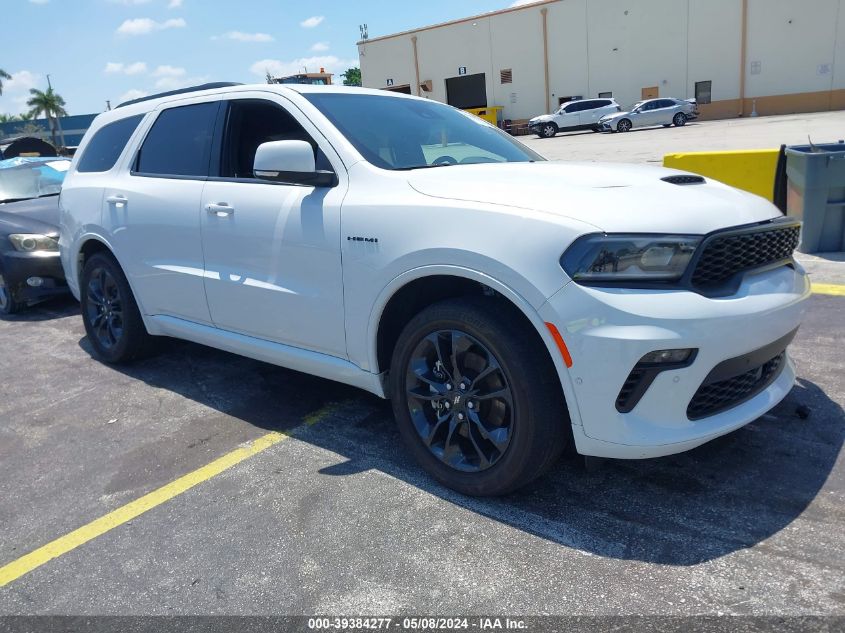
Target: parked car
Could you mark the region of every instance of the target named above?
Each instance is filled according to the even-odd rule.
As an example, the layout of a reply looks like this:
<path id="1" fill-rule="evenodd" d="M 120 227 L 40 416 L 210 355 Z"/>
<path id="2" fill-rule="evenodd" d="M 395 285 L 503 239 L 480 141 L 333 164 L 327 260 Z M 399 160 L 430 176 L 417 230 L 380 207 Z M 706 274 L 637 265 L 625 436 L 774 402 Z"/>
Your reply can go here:
<path id="1" fill-rule="evenodd" d="M 26 158 L 21 157 L 0 161 L 0 314 L 13 314 L 28 306 L 53 296 L 68 292 L 59 256 L 58 242 L 59 228 L 58 195 L 70 161 L 64 158 Z"/>
<path id="2" fill-rule="evenodd" d="M 564 103 L 555 113 L 543 115 L 532 118 L 529 122 L 529 129 L 542 138 L 551 138 L 561 131 L 569 131 L 587 129 L 598 131 L 600 118 L 613 113 L 619 112 L 623 109 L 613 99 L 586 99 Z"/>
<path id="3" fill-rule="evenodd" d="M 124 363 L 148 352 L 151 337 L 162 335 L 186 339 L 356 386 L 391 400 L 399 431 L 409 450 L 434 478 L 463 493 L 485 495 L 511 492 L 548 470 L 570 441 L 582 455 L 643 459 L 686 451 L 755 420 L 780 402 L 793 386 L 795 371 L 785 351 L 799 326 L 810 290 L 807 276 L 792 257 L 801 226 L 764 199 L 699 176 L 652 166 L 553 163 L 479 118 L 434 101 L 357 87 L 264 85 L 219 87 L 145 99 L 99 115 L 86 134 L 62 190 L 61 254 L 71 291 L 82 302 L 82 318 L 94 355 L 108 363 Z"/>
<path id="4" fill-rule="evenodd" d="M 666 127 L 673 125 L 680 127 L 698 116 L 697 104 L 693 101 L 664 98 L 637 102 L 629 112 L 619 112 L 602 117 L 599 123 L 600 130 L 606 132 L 627 132 L 635 128 L 650 127 L 662 125 Z"/>

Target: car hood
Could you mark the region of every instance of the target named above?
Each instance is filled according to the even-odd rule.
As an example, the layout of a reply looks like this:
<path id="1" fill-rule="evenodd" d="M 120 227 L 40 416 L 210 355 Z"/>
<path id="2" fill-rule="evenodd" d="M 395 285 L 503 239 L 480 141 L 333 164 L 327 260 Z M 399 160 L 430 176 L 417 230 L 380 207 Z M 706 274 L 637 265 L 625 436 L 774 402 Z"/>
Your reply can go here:
<path id="1" fill-rule="evenodd" d="M 686 172 L 642 165 L 586 163 L 539 162 L 492 164 L 458 165 L 409 172 L 408 180 L 411 187 L 422 194 L 432 197 L 498 205 L 547 213 L 590 224 L 605 232 L 641 232 L 705 234 L 718 229 L 763 221 L 780 216 L 780 211 L 765 199 L 708 179 L 705 184 L 675 185 L 660 179 Z"/>
<path id="2" fill-rule="evenodd" d="M 58 196 L 46 197 L 7 203 L 0 203 L 0 232 L 8 234 L 18 232 L 45 234 L 58 234 L 59 217 Z"/>
<path id="3" fill-rule="evenodd" d="M 540 115 L 533 118 L 529 120 L 529 124 L 546 122 L 554 120 L 554 114 L 546 114 L 544 115 Z"/>

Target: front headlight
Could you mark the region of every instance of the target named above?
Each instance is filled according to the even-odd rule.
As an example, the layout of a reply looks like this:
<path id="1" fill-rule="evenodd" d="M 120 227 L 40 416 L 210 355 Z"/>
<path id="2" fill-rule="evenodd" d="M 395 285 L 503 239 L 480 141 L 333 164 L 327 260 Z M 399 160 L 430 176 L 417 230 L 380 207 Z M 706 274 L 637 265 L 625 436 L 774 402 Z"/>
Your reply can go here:
<path id="1" fill-rule="evenodd" d="M 10 234 L 9 239 L 15 249 L 24 252 L 47 251 L 59 251 L 58 241 L 54 238 L 45 235 L 37 234 Z"/>
<path id="2" fill-rule="evenodd" d="M 665 283 L 681 280 L 701 239 L 701 236 L 673 235 L 620 234 L 593 234 L 579 238 L 567 250 L 561 258 L 561 266 L 574 281 L 587 285 L 593 283 L 603 285 L 634 285 L 638 283 Z"/>

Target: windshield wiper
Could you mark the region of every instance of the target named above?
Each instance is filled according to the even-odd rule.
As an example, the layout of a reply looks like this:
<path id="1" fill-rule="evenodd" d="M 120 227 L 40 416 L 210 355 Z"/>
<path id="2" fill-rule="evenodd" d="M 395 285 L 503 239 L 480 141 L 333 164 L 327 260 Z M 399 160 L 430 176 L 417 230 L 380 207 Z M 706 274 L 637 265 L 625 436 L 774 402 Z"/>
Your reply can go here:
<path id="1" fill-rule="evenodd" d="M 40 198 L 47 197 L 56 196 L 60 195 L 60 192 L 57 192 L 53 193 L 42 194 L 36 197 Z"/>

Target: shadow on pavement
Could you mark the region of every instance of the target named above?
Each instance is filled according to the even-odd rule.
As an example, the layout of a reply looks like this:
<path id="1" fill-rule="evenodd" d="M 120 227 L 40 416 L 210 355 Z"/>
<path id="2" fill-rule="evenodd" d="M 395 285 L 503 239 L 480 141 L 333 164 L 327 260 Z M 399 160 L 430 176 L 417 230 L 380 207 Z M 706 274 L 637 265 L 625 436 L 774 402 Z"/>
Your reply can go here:
<path id="1" fill-rule="evenodd" d="M 815 384 L 804 380 L 769 414 L 738 431 L 689 452 L 665 458 L 639 461 L 607 461 L 596 471 L 587 471 L 577 456 L 564 457 L 548 476 L 506 498 L 482 499 L 464 497 L 435 483 L 415 464 L 401 446 L 388 403 L 350 387 L 189 343 L 167 339 L 166 353 L 118 370 L 152 386 L 169 390 L 262 429 L 280 431 L 300 426 L 304 416 L 332 403 L 342 403 L 319 424 L 296 432 L 299 439 L 341 455 L 346 461 L 314 473 L 314 477 L 343 477 L 374 468 L 462 507 L 556 543 L 599 556 L 674 565 L 692 565 L 750 547 L 784 529 L 812 503 L 833 468 L 845 438 L 845 412 Z M 797 406 L 810 407 L 808 420 L 795 415 Z M 85 337 L 79 345 L 91 353 Z"/>

